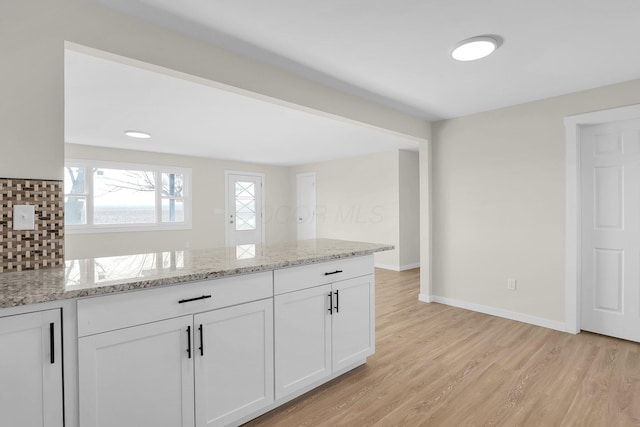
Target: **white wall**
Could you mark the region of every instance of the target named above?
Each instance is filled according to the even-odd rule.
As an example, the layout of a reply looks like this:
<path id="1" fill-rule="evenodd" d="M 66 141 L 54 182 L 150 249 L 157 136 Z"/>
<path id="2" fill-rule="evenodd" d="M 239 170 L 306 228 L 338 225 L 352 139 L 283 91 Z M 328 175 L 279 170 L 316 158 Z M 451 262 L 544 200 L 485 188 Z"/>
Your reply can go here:
<path id="1" fill-rule="evenodd" d="M 270 66 L 120 14 L 93 3 L 79 0 L 21 0 L 0 2 L 0 53 L 3 65 L 0 69 L 0 89 L 3 99 L 12 101 L 0 103 L 0 140 L 2 144 L 0 159 L 0 176 L 19 178 L 63 179 L 64 118 L 63 61 L 64 42 L 68 41 L 120 55 L 203 78 L 220 82 L 322 111 L 419 137 L 425 136 L 426 123 L 421 120 L 369 102 L 279 70 Z"/>
<path id="2" fill-rule="evenodd" d="M 376 265 L 398 270 L 404 265 L 417 263 L 419 259 L 419 217 L 416 207 L 419 199 L 418 182 L 418 153 L 395 150 L 362 156 L 301 166 L 292 168 L 292 175 L 295 179 L 295 173 L 316 172 L 317 204 L 317 234 L 319 238 L 330 238 L 393 244 L 397 249 L 375 254 Z M 406 184 L 401 194 L 400 185 L 401 179 Z M 406 168 L 401 173 L 401 167 Z"/>
<path id="3" fill-rule="evenodd" d="M 317 206 L 317 237 L 392 244 L 398 247 L 398 225 L 399 221 L 397 184 L 398 180 L 398 150 L 351 158 L 319 163 L 292 168 L 292 175 L 299 173 L 316 172 Z M 375 254 L 376 264 L 399 265 L 399 250 L 389 251 Z"/>
<path id="4" fill-rule="evenodd" d="M 113 161 L 186 167 L 192 168 L 192 229 L 186 230 L 132 232 L 123 233 L 67 234 L 65 241 L 66 259 L 106 256 L 185 248 L 188 244 L 191 248 L 225 247 L 225 215 L 215 214 L 216 209 L 225 209 L 225 180 L 224 171 L 228 170 L 265 173 L 265 199 L 266 243 L 271 244 L 295 239 L 295 224 L 290 204 L 292 187 L 289 168 L 183 156 L 127 150 L 110 149 L 72 144 L 65 144 L 66 157 L 77 159 L 98 159 L 104 161 Z"/>
<path id="5" fill-rule="evenodd" d="M 395 244 L 396 250 L 375 255 L 377 264 L 394 269 L 413 267 L 419 262 L 419 200 L 418 153 L 400 150 L 291 168 L 130 150 L 112 149 L 74 144 L 65 144 L 66 158 L 95 160 L 188 167 L 192 169 L 193 225 L 191 230 L 154 231 L 115 233 L 66 234 L 65 253 L 67 259 L 94 257 L 172 249 L 218 247 L 225 245 L 225 218 L 214 210 L 225 208 L 224 170 L 233 170 L 265 173 L 266 224 L 266 243 L 275 243 L 296 239 L 295 207 L 296 173 L 316 171 L 318 215 L 318 237 L 377 242 Z"/>
<path id="6" fill-rule="evenodd" d="M 399 264 L 400 268 L 416 267 L 420 261 L 420 191 L 419 168 L 419 153 L 411 151 L 399 150 L 399 213 L 400 217 L 399 222 L 399 239 L 400 243 Z"/>
<path id="7" fill-rule="evenodd" d="M 433 294 L 450 299 L 519 313 L 541 319 L 564 322 L 564 309 L 565 161 L 564 116 L 640 103 L 640 79 L 629 82 L 548 99 L 456 119 L 437 122 L 432 125 L 433 139 L 433 252 Z M 517 290 L 513 292 L 506 289 L 507 278 L 517 278 Z M 421 162 L 421 168 L 426 168 L 426 157 Z M 420 293 L 430 292 L 423 288 Z"/>

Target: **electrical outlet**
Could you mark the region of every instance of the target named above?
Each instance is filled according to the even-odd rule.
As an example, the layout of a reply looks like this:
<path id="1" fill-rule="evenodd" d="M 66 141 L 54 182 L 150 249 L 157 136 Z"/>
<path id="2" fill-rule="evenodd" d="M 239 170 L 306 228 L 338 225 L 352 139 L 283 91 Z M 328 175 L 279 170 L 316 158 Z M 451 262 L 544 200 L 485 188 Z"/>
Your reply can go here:
<path id="1" fill-rule="evenodd" d="M 507 278 L 507 289 L 515 291 L 516 289 L 516 279 L 509 278 L 508 280 Z"/>
<path id="2" fill-rule="evenodd" d="M 35 209 L 34 205 L 13 205 L 13 230 L 35 230 Z"/>

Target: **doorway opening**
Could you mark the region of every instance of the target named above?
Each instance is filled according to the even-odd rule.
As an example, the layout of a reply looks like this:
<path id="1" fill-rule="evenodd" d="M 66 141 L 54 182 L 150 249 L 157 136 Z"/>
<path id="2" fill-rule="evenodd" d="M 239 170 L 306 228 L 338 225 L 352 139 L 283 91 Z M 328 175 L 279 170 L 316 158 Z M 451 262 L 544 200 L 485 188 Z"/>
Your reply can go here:
<path id="1" fill-rule="evenodd" d="M 565 256 L 566 260 L 565 279 L 565 315 L 567 332 L 579 333 L 583 326 L 582 312 L 584 267 L 588 265 L 593 266 L 597 260 L 593 258 L 586 260 L 583 253 L 584 239 L 583 232 L 584 220 L 582 207 L 585 202 L 583 192 L 583 165 L 581 160 L 582 146 L 582 130 L 590 126 L 635 119 L 640 118 L 640 104 L 568 117 L 565 118 L 566 136 L 566 209 Z M 615 260 L 611 257 L 600 258 L 601 262 Z M 593 300 L 594 290 L 589 288 L 589 298 Z M 604 294 L 600 296 L 610 298 L 612 294 Z M 597 185 L 592 189 L 597 192 Z"/>

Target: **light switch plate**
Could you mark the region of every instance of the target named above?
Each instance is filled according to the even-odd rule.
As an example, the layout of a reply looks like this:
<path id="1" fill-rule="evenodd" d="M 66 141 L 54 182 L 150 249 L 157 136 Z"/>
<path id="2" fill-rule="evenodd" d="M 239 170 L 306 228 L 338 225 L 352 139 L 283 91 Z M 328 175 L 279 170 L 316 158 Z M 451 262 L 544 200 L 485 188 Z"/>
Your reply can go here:
<path id="1" fill-rule="evenodd" d="M 13 230 L 35 230 L 35 209 L 34 205 L 14 205 L 13 214 Z"/>

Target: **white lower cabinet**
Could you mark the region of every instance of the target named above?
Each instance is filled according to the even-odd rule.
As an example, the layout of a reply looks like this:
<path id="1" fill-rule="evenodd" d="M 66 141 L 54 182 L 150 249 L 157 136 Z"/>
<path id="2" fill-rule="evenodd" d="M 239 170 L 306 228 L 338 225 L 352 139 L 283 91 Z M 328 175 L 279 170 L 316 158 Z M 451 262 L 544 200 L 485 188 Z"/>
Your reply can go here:
<path id="1" fill-rule="evenodd" d="M 246 299 L 270 293 L 268 298 L 209 310 L 226 301 L 216 290 L 227 290 L 223 286 L 244 283 L 237 278 L 214 281 L 212 291 L 202 284 L 186 289 L 185 296 L 176 298 L 172 291 L 146 294 L 142 291 L 130 294 L 127 301 L 138 301 L 141 309 L 159 316 L 163 311 L 174 313 L 180 310 L 190 314 L 122 328 L 122 317 L 139 319 L 142 315 L 132 314 L 118 305 L 123 295 L 97 297 L 77 305 L 82 334 L 78 341 L 80 427 L 199 427 L 228 425 L 273 403 L 274 399 L 273 336 L 273 307 L 271 274 L 253 278 L 256 284 L 253 294 L 245 295 Z M 107 330 L 110 324 L 117 325 L 119 329 Z"/>
<path id="2" fill-rule="evenodd" d="M 334 307 L 332 317 L 332 362 L 333 372 L 338 371 L 350 365 L 371 355 L 375 352 L 375 312 L 374 281 L 373 274 L 336 283 L 333 286 L 333 299 Z"/>
<path id="3" fill-rule="evenodd" d="M 63 427 L 63 404 L 61 320 L 60 309 L 50 310 L 4 317 L 0 318 L 0 410 L 1 424 L 6 426 L 53 427 Z"/>
<path id="4" fill-rule="evenodd" d="M 331 374 L 332 370 L 331 361 L 331 318 L 328 314 L 328 302 L 331 285 L 325 285 L 279 295 L 274 298 L 275 314 L 275 373 L 276 400 L 281 398 L 304 387 L 314 383 Z"/>
<path id="5" fill-rule="evenodd" d="M 195 359 L 195 393 L 196 427 L 225 425 L 250 414 L 272 403 L 274 399 L 273 380 L 274 376 L 273 357 L 273 300 L 269 299 L 195 315 L 194 320 L 195 331 L 198 336 L 202 332 L 202 339 L 196 338 L 201 347 L 196 348 Z"/>
<path id="6" fill-rule="evenodd" d="M 79 369 L 80 425 L 84 427 L 138 427 L 143 426 L 166 427 L 185 427 L 194 425 L 193 395 L 194 391 L 194 372 L 193 361 L 187 353 L 194 316 L 184 316 L 80 338 L 78 343 Z"/>
<path id="7" fill-rule="evenodd" d="M 321 380 L 340 370 L 362 360 L 375 352 L 374 291 L 374 283 L 373 274 L 324 285 L 312 287 L 274 296 L 275 316 L 275 337 L 276 399 L 282 398 Z"/>
<path id="8" fill-rule="evenodd" d="M 81 427 L 200 427 L 237 425 L 281 404 L 301 393 L 363 363 L 374 352 L 375 342 L 373 256 L 367 256 L 159 288 L 81 299 L 77 302 L 79 413 Z M 28 422 L 11 425 L 33 425 Z"/>

